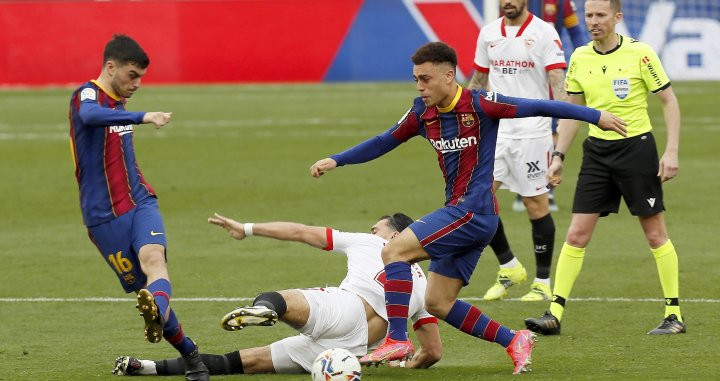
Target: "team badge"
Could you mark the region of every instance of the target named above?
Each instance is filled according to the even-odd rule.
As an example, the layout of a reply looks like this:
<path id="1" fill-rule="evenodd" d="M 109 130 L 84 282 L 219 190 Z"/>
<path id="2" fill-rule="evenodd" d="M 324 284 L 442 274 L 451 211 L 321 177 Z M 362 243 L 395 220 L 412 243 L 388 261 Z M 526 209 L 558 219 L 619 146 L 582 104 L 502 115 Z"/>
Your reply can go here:
<path id="1" fill-rule="evenodd" d="M 630 91 L 630 82 L 628 78 L 622 78 L 620 79 L 614 79 L 612 82 L 613 91 L 616 96 L 620 99 L 625 99 L 629 95 Z"/>
<path id="2" fill-rule="evenodd" d="M 475 121 L 475 120 L 472 114 L 466 113 L 462 114 L 461 115 L 461 121 L 464 127 L 472 127 Z"/>
<path id="3" fill-rule="evenodd" d="M 88 100 L 96 100 L 96 92 L 94 89 L 90 88 L 84 88 L 80 94 L 80 99 L 81 101 Z"/>

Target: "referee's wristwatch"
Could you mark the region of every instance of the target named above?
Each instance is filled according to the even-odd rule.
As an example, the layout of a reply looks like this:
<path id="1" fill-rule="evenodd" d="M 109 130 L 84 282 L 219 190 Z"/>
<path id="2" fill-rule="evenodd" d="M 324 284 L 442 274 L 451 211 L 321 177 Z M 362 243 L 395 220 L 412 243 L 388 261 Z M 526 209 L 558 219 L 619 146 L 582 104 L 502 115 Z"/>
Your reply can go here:
<path id="1" fill-rule="evenodd" d="M 566 155 L 561 152 L 557 151 L 553 151 L 551 155 L 551 159 L 556 156 L 560 158 L 563 163 Z"/>

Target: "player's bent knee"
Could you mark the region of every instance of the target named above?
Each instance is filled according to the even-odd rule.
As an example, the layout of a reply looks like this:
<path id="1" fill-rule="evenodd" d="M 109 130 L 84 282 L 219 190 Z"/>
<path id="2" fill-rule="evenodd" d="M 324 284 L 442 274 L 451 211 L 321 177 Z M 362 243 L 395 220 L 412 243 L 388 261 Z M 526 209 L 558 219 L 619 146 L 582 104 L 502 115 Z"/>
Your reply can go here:
<path id="1" fill-rule="evenodd" d="M 427 312 L 436 317 L 440 319 L 445 319 L 451 308 L 452 308 L 453 302 L 449 302 L 444 300 L 438 300 L 434 298 L 430 299 L 426 298 L 425 301 L 425 308 Z"/>

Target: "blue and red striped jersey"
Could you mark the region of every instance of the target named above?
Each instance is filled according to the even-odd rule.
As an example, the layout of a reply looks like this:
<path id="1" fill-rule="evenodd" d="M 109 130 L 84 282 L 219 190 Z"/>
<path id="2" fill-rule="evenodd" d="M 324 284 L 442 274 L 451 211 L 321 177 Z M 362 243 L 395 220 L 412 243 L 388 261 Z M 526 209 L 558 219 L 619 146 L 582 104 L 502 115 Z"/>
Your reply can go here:
<path id="1" fill-rule="evenodd" d="M 494 160 L 498 129 L 500 119 L 535 116 L 546 116 L 581 120 L 595 124 L 600 120 L 600 111 L 564 102 L 508 97 L 497 93 L 465 89 L 458 85 L 456 95 L 448 108 L 426 107 L 421 97 L 415 99 L 411 108 L 392 128 L 345 151 L 331 156 L 338 166 L 367 162 L 385 154 L 411 138 L 418 135 L 427 139 L 436 152 L 439 166 L 445 181 L 445 206 L 457 206 L 477 214 L 498 214 L 497 203 L 492 189 Z"/>
<path id="2" fill-rule="evenodd" d="M 104 89 L 95 81 L 89 81 L 74 91 L 71 98 L 69 111 L 71 148 L 75 165 L 75 174 L 79 185 L 81 209 L 85 226 L 94 226 L 111 220 L 133 209 L 137 203 L 149 197 L 155 196 L 155 192 L 145 180 L 136 162 L 133 144 L 133 124 L 142 123 L 145 112 L 125 112 L 125 98 L 118 97 Z"/>

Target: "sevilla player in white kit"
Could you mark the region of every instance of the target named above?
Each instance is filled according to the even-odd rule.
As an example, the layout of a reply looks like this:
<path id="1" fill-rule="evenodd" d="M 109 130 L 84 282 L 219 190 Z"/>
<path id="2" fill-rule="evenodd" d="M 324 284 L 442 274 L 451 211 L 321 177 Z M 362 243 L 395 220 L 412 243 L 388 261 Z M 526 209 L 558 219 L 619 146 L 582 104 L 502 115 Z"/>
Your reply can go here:
<path id="1" fill-rule="evenodd" d="M 225 228 L 233 238 L 242 239 L 252 235 L 301 242 L 326 250 L 339 252 L 347 256 L 347 275 L 338 287 L 296 289 L 262 293 L 253 301 L 253 306 L 237 308 L 224 316 L 221 322 L 225 329 L 233 331 L 252 325 L 272 325 L 280 319 L 299 331 L 299 335 L 286 338 L 264 347 L 245 349 L 223 355 L 201 354 L 211 374 L 296 373 L 309 372 L 316 357 L 326 349 L 343 348 L 358 356 L 364 355 L 379 345 L 385 337 L 388 324 L 384 293 L 385 275 L 381 252 L 386 243 L 414 221 L 407 216 L 397 212 L 391 216 L 383 216 L 372 227 L 369 233 L 349 233 L 327 228 L 287 222 L 241 223 L 217 214 L 208 221 Z M 416 263 L 412 268 L 413 284 L 412 297 L 408 312 L 421 347 L 410 361 L 401 364 L 406 367 L 427 368 L 441 359 L 442 347 L 436 318 L 423 309 L 427 281 L 422 269 Z M 114 373 L 124 375 L 174 375 L 184 371 L 180 359 L 153 361 L 124 356 L 117 359 Z"/>
<path id="2" fill-rule="evenodd" d="M 529 12 L 526 7 L 526 0 L 501 0 L 504 16 L 482 28 L 478 38 L 474 65 L 476 69 L 469 88 L 483 88 L 510 96 L 543 99 L 549 99 L 553 94 L 556 99 L 565 100 L 564 82 L 566 65 L 559 36 L 552 26 Z M 553 146 L 551 126 L 552 119 L 547 116 L 517 119 L 504 119 L 500 121 L 494 167 L 494 190 L 505 188 L 522 196 L 531 222 L 537 273 L 529 292 L 522 297 L 522 301 L 533 301 L 548 300 L 551 295 L 549 278 L 555 234 L 555 226 L 550 214 L 546 173 L 553 154 Z M 496 282 L 485 294 L 484 300 L 498 300 L 507 294 L 507 288 L 526 279 L 526 270 L 511 252 L 501 220 L 491 245 L 500 263 L 500 268 Z"/>

